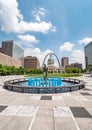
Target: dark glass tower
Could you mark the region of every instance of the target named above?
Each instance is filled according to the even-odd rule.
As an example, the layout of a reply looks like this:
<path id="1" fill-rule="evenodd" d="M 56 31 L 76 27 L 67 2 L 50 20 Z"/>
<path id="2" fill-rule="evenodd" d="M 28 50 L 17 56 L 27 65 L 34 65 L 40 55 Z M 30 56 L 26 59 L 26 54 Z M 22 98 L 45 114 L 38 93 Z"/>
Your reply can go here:
<path id="1" fill-rule="evenodd" d="M 91 64 L 92 64 L 92 42 L 91 42 L 84 47 L 85 57 L 85 61 L 86 67 Z"/>
<path id="2" fill-rule="evenodd" d="M 21 61 L 23 67 L 24 61 L 23 63 L 24 59 L 23 61 L 24 57 L 24 50 L 19 46 L 12 40 L 8 40 L 6 41 L 2 41 L 2 53 L 3 53 L 16 59 L 22 60 Z"/>

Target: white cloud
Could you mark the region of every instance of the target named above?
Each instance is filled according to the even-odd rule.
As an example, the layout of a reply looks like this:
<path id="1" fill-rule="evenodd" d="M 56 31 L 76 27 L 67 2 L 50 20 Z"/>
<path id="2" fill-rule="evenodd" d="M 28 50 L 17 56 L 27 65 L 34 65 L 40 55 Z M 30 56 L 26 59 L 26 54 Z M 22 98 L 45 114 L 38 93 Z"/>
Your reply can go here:
<path id="1" fill-rule="evenodd" d="M 17 41 L 15 42 L 19 44 L 18 45 L 22 47 L 23 49 L 27 48 L 34 47 L 34 44 L 32 43 L 27 42 L 20 40 L 21 41 Z"/>
<path id="2" fill-rule="evenodd" d="M 84 66 L 82 67 L 85 68 L 85 62 L 84 55 L 84 51 L 80 50 L 73 50 L 70 58 L 70 62 L 73 63 L 75 62 L 80 63 Z"/>
<path id="3" fill-rule="evenodd" d="M 85 38 L 81 40 L 77 41 L 81 44 L 85 44 L 86 45 L 90 42 L 92 41 L 92 38 L 87 38 L 89 37 Z"/>
<path id="4" fill-rule="evenodd" d="M 29 32 L 32 31 L 46 33 L 48 33 L 50 31 L 55 31 L 56 29 L 56 27 L 51 24 L 53 23 L 49 22 L 42 21 L 40 22 L 27 22 L 23 20 L 23 16 L 18 8 L 18 4 L 17 0 L 0 0 L 0 25 L 1 23 L 0 27 L 2 31 L 8 32 L 23 33 L 27 32 L 28 30 Z"/>
<path id="5" fill-rule="evenodd" d="M 32 13 L 35 18 L 38 22 L 41 22 L 41 19 L 44 18 L 47 11 L 46 9 L 40 7 L 40 8 L 37 9 L 37 8 L 34 9 Z"/>
<path id="6" fill-rule="evenodd" d="M 68 42 L 66 42 L 62 45 L 61 45 L 59 49 L 62 51 L 71 51 L 74 45 L 75 44 Z"/>
<path id="7" fill-rule="evenodd" d="M 18 35 L 18 38 L 25 42 L 34 43 L 38 43 L 39 41 L 32 35 L 26 34 L 28 35 Z"/>
<path id="8" fill-rule="evenodd" d="M 23 20 L 23 16 L 22 15 L 18 9 L 18 4 L 16 0 L 10 0 L 12 1 L 8 0 L 2 0 L 4 1 L 0 0 L 0 17 L 1 29 L 4 31 L 8 31 L 6 32 L 11 31 L 13 31 L 14 28 L 14 31 L 17 25 L 18 27 L 18 22 L 22 21 Z"/>
<path id="9" fill-rule="evenodd" d="M 54 26 L 52 26 L 52 23 L 48 22 L 48 23 L 43 21 L 39 23 L 37 22 L 31 23 L 33 22 L 26 23 L 28 22 L 22 21 L 21 21 L 15 29 L 15 33 L 16 32 L 20 33 L 18 32 L 23 33 L 24 33 L 28 31 L 31 32 L 32 31 L 37 32 L 48 33 L 49 31 L 53 31 L 54 32 L 56 30 Z"/>
<path id="10" fill-rule="evenodd" d="M 42 51 L 38 48 L 34 48 L 30 47 L 32 48 L 26 48 L 25 51 L 25 56 L 35 56 L 39 59 L 40 63 L 40 66 L 42 66 L 43 61 L 45 57 L 48 53 L 52 52 L 53 51 L 48 49 L 44 51 Z"/>

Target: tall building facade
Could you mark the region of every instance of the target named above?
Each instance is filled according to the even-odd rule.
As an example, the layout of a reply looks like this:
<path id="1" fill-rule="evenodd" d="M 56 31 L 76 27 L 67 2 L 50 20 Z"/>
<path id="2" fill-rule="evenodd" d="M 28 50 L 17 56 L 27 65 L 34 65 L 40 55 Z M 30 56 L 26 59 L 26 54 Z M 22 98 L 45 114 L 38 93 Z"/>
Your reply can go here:
<path id="1" fill-rule="evenodd" d="M 92 42 L 91 42 L 84 47 L 85 59 L 85 63 L 86 67 L 91 64 L 92 64 Z"/>
<path id="2" fill-rule="evenodd" d="M 2 54 L 2 48 L 0 46 L 0 51 Z"/>
<path id="3" fill-rule="evenodd" d="M 12 40 L 8 40 L 6 41 L 2 41 L 2 53 L 3 53 L 14 58 L 21 60 L 21 64 L 23 67 L 24 63 L 24 50 L 20 47 Z"/>
<path id="4" fill-rule="evenodd" d="M 69 58 L 67 57 L 62 57 L 61 62 L 62 67 L 65 68 L 68 64 L 69 66 Z"/>
<path id="5" fill-rule="evenodd" d="M 39 59 L 38 61 L 37 57 L 28 56 L 24 58 L 24 68 L 31 69 L 29 68 L 36 69 L 40 67 Z"/>

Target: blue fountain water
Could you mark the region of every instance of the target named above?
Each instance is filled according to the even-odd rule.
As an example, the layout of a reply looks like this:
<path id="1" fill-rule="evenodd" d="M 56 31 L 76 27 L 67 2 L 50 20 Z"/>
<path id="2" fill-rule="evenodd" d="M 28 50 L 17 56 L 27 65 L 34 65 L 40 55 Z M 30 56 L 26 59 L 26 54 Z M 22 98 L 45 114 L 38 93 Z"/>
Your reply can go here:
<path id="1" fill-rule="evenodd" d="M 47 78 L 46 82 L 44 79 L 45 78 L 29 78 L 28 82 L 28 86 L 41 87 L 46 87 L 44 86 L 48 87 L 52 86 L 53 87 L 58 86 L 62 86 L 62 78 Z"/>

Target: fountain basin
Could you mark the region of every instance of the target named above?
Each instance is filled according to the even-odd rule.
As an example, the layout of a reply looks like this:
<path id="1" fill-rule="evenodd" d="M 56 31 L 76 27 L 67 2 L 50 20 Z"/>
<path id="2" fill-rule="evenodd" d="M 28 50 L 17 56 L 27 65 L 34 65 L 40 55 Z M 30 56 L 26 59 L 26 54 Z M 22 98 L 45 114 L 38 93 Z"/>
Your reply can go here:
<path id="1" fill-rule="evenodd" d="M 47 78 L 45 81 L 44 78 L 29 78 L 28 83 L 27 81 L 26 85 L 30 86 L 39 87 L 49 87 L 54 86 L 52 87 L 59 86 L 57 87 L 62 86 L 62 78 Z M 24 84 L 24 85 L 25 85 L 26 84 Z"/>
<path id="2" fill-rule="evenodd" d="M 5 88 L 9 90 L 17 92 L 32 93 L 57 93 L 68 92 L 77 90 L 81 89 L 85 87 L 85 82 L 81 80 L 68 78 L 62 78 L 61 82 L 61 86 L 60 84 L 56 85 L 58 84 L 55 84 L 53 86 L 52 81 L 50 85 L 48 81 L 48 84 L 43 84 L 45 85 L 40 84 L 42 83 L 41 81 L 39 86 L 39 84 L 35 85 L 33 83 L 33 85 L 29 83 L 28 85 L 28 81 L 29 81 L 31 80 L 27 78 L 23 78 L 21 79 L 16 79 L 8 81 L 7 80 L 4 84 L 4 88 Z"/>

